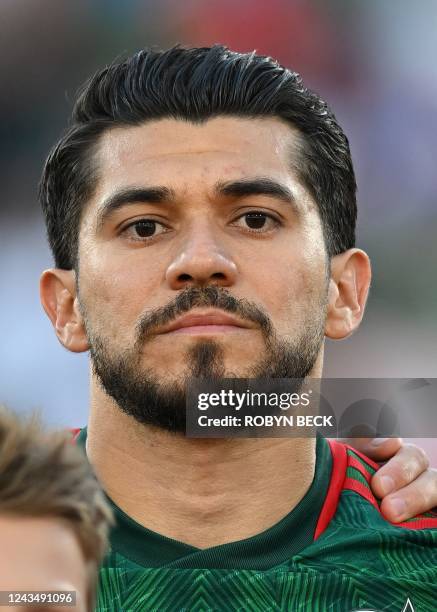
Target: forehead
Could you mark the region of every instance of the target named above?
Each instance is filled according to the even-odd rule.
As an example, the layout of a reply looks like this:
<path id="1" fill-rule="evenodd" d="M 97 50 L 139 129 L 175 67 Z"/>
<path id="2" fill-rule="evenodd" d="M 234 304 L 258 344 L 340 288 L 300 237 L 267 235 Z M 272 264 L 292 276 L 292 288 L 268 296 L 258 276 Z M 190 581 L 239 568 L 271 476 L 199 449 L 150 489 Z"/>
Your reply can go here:
<path id="1" fill-rule="evenodd" d="M 52 517 L 44 518 L 13 516 L 0 516 L 0 534 L 2 545 L 0 556 L 0 590 L 10 588 L 16 589 L 43 590 L 58 589 L 62 586 L 68 586 L 83 593 L 86 585 L 86 568 L 85 561 L 75 534 L 72 529 L 61 520 Z"/>
<path id="2" fill-rule="evenodd" d="M 300 132 L 277 118 L 257 118 L 217 117 L 200 124 L 174 119 L 165 119 L 149 122 L 140 126 L 116 128 L 104 133 L 97 148 L 98 190 L 103 192 L 118 186 L 146 180 L 162 184 L 177 183 L 182 180 L 187 183 L 203 183 L 208 184 L 209 180 L 240 178 L 253 175 L 272 176 L 283 179 L 291 176 L 290 162 L 297 154 L 301 140 Z"/>

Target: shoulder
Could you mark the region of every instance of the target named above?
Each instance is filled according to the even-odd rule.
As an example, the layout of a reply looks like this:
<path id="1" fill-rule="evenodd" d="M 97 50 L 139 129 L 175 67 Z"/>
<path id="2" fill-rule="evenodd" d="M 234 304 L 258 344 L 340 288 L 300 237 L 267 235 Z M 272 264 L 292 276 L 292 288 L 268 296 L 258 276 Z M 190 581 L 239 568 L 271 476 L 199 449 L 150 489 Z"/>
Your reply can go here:
<path id="1" fill-rule="evenodd" d="M 333 440 L 328 440 L 332 458 L 332 470 L 329 488 L 318 522 L 315 539 L 323 533 L 334 518 L 338 521 L 343 520 L 349 525 L 361 526 L 364 524 L 377 530 L 437 530 L 437 512 L 427 512 L 400 523 L 392 523 L 382 515 L 380 508 L 381 500 L 375 497 L 370 486 L 370 481 L 380 466 L 376 463 L 358 451 L 349 446 Z M 437 538 L 437 531 L 435 531 L 432 539 Z"/>
<path id="2" fill-rule="evenodd" d="M 83 428 L 68 428 L 68 430 L 67 430 L 71 435 L 71 442 L 72 444 L 76 444 L 80 433 L 81 433 L 82 429 Z"/>
<path id="3" fill-rule="evenodd" d="M 382 517 L 383 521 L 393 527 L 412 530 L 437 529 L 437 512 L 429 512 L 419 515 L 400 523 L 390 523 L 386 518 L 382 516 L 380 509 L 381 500 L 375 497 L 370 486 L 371 479 L 380 466 L 364 455 L 349 446 L 344 445 L 346 456 L 346 471 L 342 491 L 350 491 L 355 493 L 370 504 L 378 513 Z"/>

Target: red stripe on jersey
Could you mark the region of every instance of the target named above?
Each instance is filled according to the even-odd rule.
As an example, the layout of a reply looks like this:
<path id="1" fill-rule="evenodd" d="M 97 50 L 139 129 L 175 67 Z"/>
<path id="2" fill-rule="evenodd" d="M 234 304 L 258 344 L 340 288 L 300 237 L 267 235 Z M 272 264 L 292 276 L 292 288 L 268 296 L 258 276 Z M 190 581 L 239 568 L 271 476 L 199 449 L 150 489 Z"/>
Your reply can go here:
<path id="1" fill-rule="evenodd" d="M 379 512 L 379 507 L 376 499 L 369 488 L 367 487 L 361 482 L 353 478 L 349 477 L 344 481 L 343 489 L 351 490 L 354 491 L 363 497 L 375 507 Z"/>
<path id="2" fill-rule="evenodd" d="M 76 445 L 77 439 L 81 431 L 81 428 L 70 428 L 69 430 L 72 435 L 72 438 L 71 443 Z"/>
<path id="3" fill-rule="evenodd" d="M 377 471 L 380 467 L 380 465 L 367 457 L 367 456 L 356 450 L 356 449 L 349 445 L 345 445 L 346 447 L 347 448 L 357 455 L 368 465 Z"/>
<path id="4" fill-rule="evenodd" d="M 332 457 L 332 467 L 331 478 L 326 497 L 318 519 L 314 535 L 314 541 L 324 532 L 336 511 L 341 490 L 344 482 L 347 464 L 346 446 L 333 440 L 328 439 Z"/>
<path id="5" fill-rule="evenodd" d="M 346 467 L 352 467 L 358 470 L 362 476 L 366 479 L 367 482 L 371 482 L 370 481 L 373 475 L 369 473 L 360 461 L 353 456 L 349 455 L 348 458 L 348 466 Z"/>
<path id="6" fill-rule="evenodd" d="M 415 520 L 407 521 L 399 523 L 393 524 L 398 527 L 403 527 L 409 529 L 418 529 L 433 528 L 437 528 L 437 518 L 425 517 L 418 516 Z"/>

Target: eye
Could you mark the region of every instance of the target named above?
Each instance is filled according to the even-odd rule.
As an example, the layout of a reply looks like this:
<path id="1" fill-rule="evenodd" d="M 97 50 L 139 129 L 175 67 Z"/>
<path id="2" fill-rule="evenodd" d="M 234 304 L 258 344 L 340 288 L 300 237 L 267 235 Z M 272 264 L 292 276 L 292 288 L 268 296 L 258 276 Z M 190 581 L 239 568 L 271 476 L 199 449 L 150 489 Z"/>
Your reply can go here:
<path id="1" fill-rule="evenodd" d="M 167 228 L 161 223 L 152 219 L 141 219 L 132 223 L 125 228 L 121 233 L 127 234 L 132 240 L 147 241 L 147 239 L 151 239 L 165 232 Z"/>
<path id="2" fill-rule="evenodd" d="M 262 233 L 274 229 L 280 225 L 280 221 L 271 215 L 261 211 L 251 211 L 246 213 L 237 219 L 236 224 L 255 233 Z"/>

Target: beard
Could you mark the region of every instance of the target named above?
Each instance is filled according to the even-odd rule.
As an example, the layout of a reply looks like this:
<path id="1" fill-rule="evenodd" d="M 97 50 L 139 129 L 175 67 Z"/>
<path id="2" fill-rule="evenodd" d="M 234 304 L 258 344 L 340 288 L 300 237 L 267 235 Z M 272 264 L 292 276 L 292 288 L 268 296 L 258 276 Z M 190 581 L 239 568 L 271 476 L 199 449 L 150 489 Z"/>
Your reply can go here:
<path id="1" fill-rule="evenodd" d="M 107 340 L 92 330 L 85 309 L 81 306 L 90 349 L 93 371 L 105 393 L 111 397 L 122 411 L 144 425 L 154 426 L 175 433 L 184 433 L 186 428 L 186 408 L 187 388 L 193 378 L 200 378 L 214 382 L 224 378 L 286 378 L 305 379 L 313 369 L 323 341 L 326 312 L 326 295 L 306 310 L 306 315 L 298 334 L 292 341 L 278 338 L 269 317 L 260 307 L 246 300 L 237 299 L 226 290 L 215 286 L 203 288 L 190 287 L 180 293 L 172 303 L 142 317 L 136 328 L 136 341 L 132 349 L 116 352 Z M 141 362 L 144 345 L 153 339 L 156 329 L 195 307 L 209 306 L 233 313 L 257 325 L 263 336 L 266 348 L 264 355 L 251 366 L 237 373 L 225 369 L 223 348 L 218 341 L 209 339 L 199 340 L 186 353 L 187 372 L 176 380 L 166 381 L 165 377 L 159 377 L 152 368 L 142 367 Z"/>

